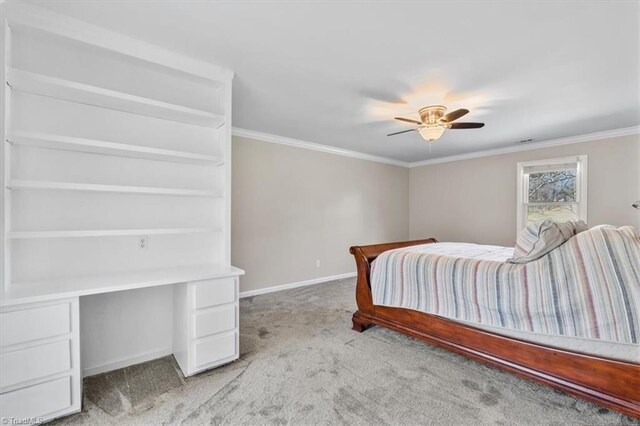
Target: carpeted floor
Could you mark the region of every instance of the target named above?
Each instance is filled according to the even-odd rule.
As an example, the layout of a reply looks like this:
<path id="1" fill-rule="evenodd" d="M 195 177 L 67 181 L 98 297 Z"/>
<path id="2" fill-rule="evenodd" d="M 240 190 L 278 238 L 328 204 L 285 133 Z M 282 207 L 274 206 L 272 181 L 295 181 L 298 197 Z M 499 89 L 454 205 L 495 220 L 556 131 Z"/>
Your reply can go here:
<path id="1" fill-rule="evenodd" d="M 355 280 L 348 279 L 241 300 L 241 359 L 231 364 L 184 380 L 171 356 L 162 359 L 85 379 L 84 406 L 82 413 L 58 420 L 59 424 L 341 424 L 367 425 L 392 424 L 475 425 L 479 424 L 522 425 L 543 425 L 578 424 L 587 425 L 640 424 L 635 420 L 516 377 L 481 365 L 462 357 L 387 330 L 374 327 L 361 334 L 351 331 L 351 315 L 355 308 L 353 291 Z"/>

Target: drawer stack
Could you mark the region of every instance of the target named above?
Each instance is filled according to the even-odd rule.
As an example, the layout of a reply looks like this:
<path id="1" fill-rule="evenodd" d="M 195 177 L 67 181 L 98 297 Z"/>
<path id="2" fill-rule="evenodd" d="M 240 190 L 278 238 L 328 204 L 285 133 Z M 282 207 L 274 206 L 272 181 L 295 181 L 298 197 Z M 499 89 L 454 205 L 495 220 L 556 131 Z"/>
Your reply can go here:
<path id="1" fill-rule="evenodd" d="M 28 418 L 36 418 L 43 421 L 81 410 L 81 388 L 79 344 L 79 314 L 78 297 L 46 303 L 24 305 L 1 308 L 0 313 L 0 410 L 3 421 L 12 424 Z"/>
<path id="2" fill-rule="evenodd" d="M 174 355 L 186 377 L 199 372 L 237 359 L 239 355 L 239 348 L 238 325 L 239 319 L 238 308 L 238 280 L 234 277 L 197 281 L 174 286 Z"/>

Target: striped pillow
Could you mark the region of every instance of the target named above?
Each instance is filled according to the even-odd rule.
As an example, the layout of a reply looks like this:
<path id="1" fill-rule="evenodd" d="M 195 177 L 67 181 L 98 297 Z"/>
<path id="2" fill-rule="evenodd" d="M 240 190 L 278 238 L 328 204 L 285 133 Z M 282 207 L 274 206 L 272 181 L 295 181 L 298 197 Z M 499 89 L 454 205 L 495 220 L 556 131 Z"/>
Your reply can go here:
<path id="1" fill-rule="evenodd" d="M 551 220 L 544 220 L 529 225 L 523 229 L 517 239 L 514 249 L 514 257 L 506 260 L 511 263 L 526 263 L 538 259 L 559 246 L 578 233 L 588 229 L 585 223 L 581 220 L 558 223 Z"/>

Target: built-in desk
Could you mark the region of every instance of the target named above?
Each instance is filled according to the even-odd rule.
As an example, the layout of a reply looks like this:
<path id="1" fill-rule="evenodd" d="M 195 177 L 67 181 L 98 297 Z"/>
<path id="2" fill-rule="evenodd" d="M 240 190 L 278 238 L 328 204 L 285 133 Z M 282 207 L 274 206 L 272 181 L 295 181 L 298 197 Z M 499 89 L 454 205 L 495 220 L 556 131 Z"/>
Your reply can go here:
<path id="1" fill-rule="evenodd" d="M 120 273 L 55 279 L 45 281 L 12 283 L 0 300 L 0 307 L 11 306 L 21 304 L 54 300 L 71 297 L 85 296 L 119 291 L 174 284 L 183 282 L 222 278 L 243 275 L 244 271 L 233 266 L 211 265 L 195 265 Z"/>
<path id="2" fill-rule="evenodd" d="M 157 286 L 173 285 L 173 314 L 174 325 L 173 340 L 173 353 L 184 375 L 189 376 L 199 372 L 237 359 L 239 355 L 239 333 L 238 278 L 245 271 L 231 266 L 199 265 L 143 271 L 26 283 L 14 283 L 2 296 L 0 303 L 0 410 L 4 419 L 34 418 L 44 421 L 81 410 L 82 386 L 80 350 L 80 325 L 79 306 L 83 296 Z"/>

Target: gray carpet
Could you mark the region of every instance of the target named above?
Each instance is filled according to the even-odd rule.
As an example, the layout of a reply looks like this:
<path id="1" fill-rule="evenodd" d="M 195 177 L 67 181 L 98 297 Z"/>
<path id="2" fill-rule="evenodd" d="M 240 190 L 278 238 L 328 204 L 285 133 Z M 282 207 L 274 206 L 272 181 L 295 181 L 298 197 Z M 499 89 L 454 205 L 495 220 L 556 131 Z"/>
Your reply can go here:
<path id="1" fill-rule="evenodd" d="M 639 424 L 638 421 L 488 367 L 385 329 L 373 328 L 361 334 L 351 331 L 351 315 L 354 310 L 354 279 L 348 279 L 241 300 L 241 359 L 231 364 L 187 379 L 183 378 L 170 357 L 86 379 L 83 412 L 55 422 L 62 424 L 344 424 L 364 425 L 395 424 L 473 425 L 482 424 L 516 425 L 543 425 L 577 424 L 588 425 Z"/>

